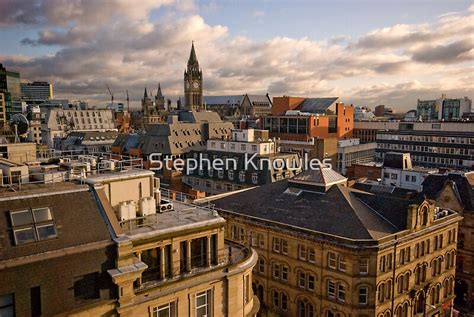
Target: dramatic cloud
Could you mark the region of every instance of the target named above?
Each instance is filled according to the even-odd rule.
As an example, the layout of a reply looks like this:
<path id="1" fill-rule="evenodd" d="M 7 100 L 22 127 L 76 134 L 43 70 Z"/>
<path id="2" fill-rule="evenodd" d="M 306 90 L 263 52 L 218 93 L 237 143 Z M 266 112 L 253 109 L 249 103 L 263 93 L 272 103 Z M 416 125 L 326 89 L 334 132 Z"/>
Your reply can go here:
<path id="1" fill-rule="evenodd" d="M 159 81 L 166 96 L 174 99 L 183 94 L 183 73 L 189 53 L 191 41 L 194 40 L 199 60 L 204 73 L 205 94 L 269 93 L 273 95 L 338 96 L 348 103 L 376 105 L 382 103 L 406 110 L 414 107 L 417 98 L 432 98 L 444 92 L 454 96 L 472 95 L 474 13 L 474 9 L 446 14 L 437 18 L 433 23 L 416 25 L 401 24 L 374 30 L 354 40 L 344 35 L 322 41 L 316 41 L 305 38 L 276 37 L 265 41 L 257 41 L 241 36 L 232 36 L 225 25 L 209 25 L 200 15 L 201 10 L 210 11 L 217 9 L 213 1 L 201 8 L 192 1 L 164 0 L 143 1 L 113 0 L 104 1 L 86 0 L 2 0 L 0 4 L 0 27 L 37 30 L 37 35 L 18 38 L 19 42 L 32 50 L 42 47 L 54 48 L 55 53 L 37 57 L 0 55 L 0 61 L 10 68 L 19 70 L 24 80 L 49 80 L 54 83 L 57 96 L 75 100 L 80 99 L 103 105 L 109 98 L 105 86 L 106 82 L 114 91 L 117 100 L 123 99 L 126 88 L 130 91 L 133 104 L 137 107 L 145 85 L 154 92 Z M 265 17 L 265 11 L 253 11 L 253 15 L 257 20 Z M 158 18 L 153 14 L 164 8 L 168 10 Z"/>

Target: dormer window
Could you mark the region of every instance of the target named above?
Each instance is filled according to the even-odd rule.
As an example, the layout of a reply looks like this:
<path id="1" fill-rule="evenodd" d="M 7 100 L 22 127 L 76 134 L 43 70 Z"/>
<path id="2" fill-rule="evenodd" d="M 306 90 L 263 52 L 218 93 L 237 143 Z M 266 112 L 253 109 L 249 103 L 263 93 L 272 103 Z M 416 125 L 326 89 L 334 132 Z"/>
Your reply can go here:
<path id="1" fill-rule="evenodd" d="M 10 218 L 12 226 L 15 245 L 19 245 L 51 239 L 56 237 L 57 235 L 51 212 L 49 207 L 42 207 L 40 208 L 34 208 L 15 211 L 10 211 Z"/>

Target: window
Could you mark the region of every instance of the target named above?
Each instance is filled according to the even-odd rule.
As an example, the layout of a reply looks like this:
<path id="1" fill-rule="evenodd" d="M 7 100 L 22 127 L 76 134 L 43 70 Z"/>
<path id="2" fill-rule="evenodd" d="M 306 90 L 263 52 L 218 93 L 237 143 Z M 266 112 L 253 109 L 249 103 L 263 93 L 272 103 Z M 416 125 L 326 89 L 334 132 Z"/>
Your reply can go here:
<path id="1" fill-rule="evenodd" d="M 280 253 L 281 246 L 280 239 L 276 238 L 273 238 L 273 251 L 279 253 Z"/>
<path id="2" fill-rule="evenodd" d="M 74 297 L 76 301 L 79 301 L 100 298 L 100 279 L 99 281 L 100 274 L 97 272 L 92 273 L 77 277 L 74 278 L 74 283 L 73 287 L 74 291 Z"/>
<path id="3" fill-rule="evenodd" d="M 45 240 L 53 238 L 57 236 L 56 230 L 50 209 L 47 207 L 43 207 L 39 208 L 36 208 L 10 212 L 10 217 L 13 229 L 15 244 L 19 245 L 32 242 Z"/>
<path id="4" fill-rule="evenodd" d="M 298 317 L 313 317 L 314 315 L 314 309 L 312 304 L 310 303 L 305 299 L 303 300 L 298 300 L 297 304 L 298 310 Z"/>
<path id="5" fill-rule="evenodd" d="M 314 291 L 315 287 L 315 276 L 311 274 L 308 273 L 308 284 L 307 289 L 313 291 Z"/>
<path id="6" fill-rule="evenodd" d="M 386 258 L 387 257 L 383 256 L 380 258 L 379 265 L 379 271 L 384 272 L 385 270 Z"/>
<path id="7" fill-rule="evenodd" d="M 283 255 L 284 253 L 285 255 L 288 254 L 288 244 L 286 240 L 282 239 L 281 241 L 282 251 L 281 249 Z"/>
<path id="8" fill-rule="evenodd" d="M 343 303 L 345 300 L 345 286 L 342 284 L 338 284 L 338 300 L 342 301 Z"/>
<path id="9" fill-rule="evenodd" d="M 258 184 L 258 173 L 252 173 L 252 183 L 254 184 Z"/>
<path id="10" fill-rule="evenodd" d="M 32 316 L 41 316 L 42 314 L 41 295 L 41 291 L 40 286 L 35 286 L 37 287 L 30 288 L 30 302 L 31 312 Z"/>
<path id="11" fill-rule="evenodd" d="M 364 286 L 360 286 L 358 290 L 358 303 L 361 305 L 366 305 L 368 302 L 368 287 Z"/>
<path id="12" fill-rule="evenodd" d="M 272 297 L 273 305 L 277 308 L 283 310 L 287 310 L 288 306 L 288 297 L 285 292 L 280 292 L 276 290 L 272 290 Z"/>
<path id="13" fill-rule="evenodd" d="M 315 263 L 315 252 L 314 248 L 310 247 L 307 248 L 308 257 L 308 261 L 312 263 Z"/>
<path id="14" fill-rule="evenodd" d="M 281 278 L 280 277 L 281 272 L 280 265 L 281 264 L 276 263 L 274 264 L 273 265 L 273 277 L 277 279 Z"/>
<path id="15" fill-rule="evenodd" d="M 177 316 L 176 311 L 176 302 L 172 302 L 156 307 L 153 308 L 152 312 L 152 316 L 155 317 L 173 317 Z"/>
<path id="16" fill-rule="evenodd" d="M 240 171 L 239 174 L 239 178 L 240 182 L 245 182 L 245 178 L 246 174 L 245 176 L 245 171 Z"/>
<path id="17" fill-rule="evenodd" d="M 211 290 L 208 290 L 203 292 L 196 294 L 196 317 L 211 317 L 210 301 L 211 297 Z"/>
<path id="18" fill-rule="evenodd" d="M 359 273 L 365 275 L 369 273 L 369 259 L 365 258 L 361 259 L 359 259 Z"/>
<path id="19" fill-rule="evenodd" d="M 282 271 L 281 278 L 282 280 L 287 281 L 288 279 L 288 272 L 289 270 L 287 266 L 283 265 L 282 265 L 281 269 L 282 267 L 281 273 Z"/>
<path id="20" fill-rule="evenodd" d="M 334 269 L 336 269 L 336 254 L 332 252 L 328 252 L 328 267 Z"/>
<path id="21" fill-rule="evenodd" d="M 307 251 L 306 246 L 302 245 L 299 245 L 299 249 L 298 254 L 300 260 L 305 260 L 306 262 L 307 258 Z"/>
<path id="22" fill-rule="evenodd" d="M 278 238 L 273 238 L 272 243 L 273 241 L 273 251 L 277 253 L 288 254 L 288 243 L 286 240 Z"/>
<path id="23" fill-rule="evenodd" d="M 265 259 L 261 258 L 259 258 L 258 263 L 258 272 L 264 274 L 265 272 Z"/>
<path id="24" fill-rule="evenodd" d="M 12 294 L 6 294 L 8 295 L 4 295 L 0 296 L 0 316 L 11 317 L 15 316 L 15 306 L 14 295 Z"/>
<path id="25" fill-rule="evenodd" d="M 327 293 L 328 297 L 333 298 L 335 298 L 336 286 L 335 282 L 328 280 L 327 289 Z"/>
<path id="26" fill-rule="evenodd" d="M 339 256 L 338 259 L 338 267 L 339 271 L 345 272 L 346 270 L 347 264 L 345 258 L 343 256 Z"/>
<path id="27" fill-rule="evenodd" d="M 306 286 L 306 275 L 305 273 L 300 271 L 298 274 L 298 285 L 300 288 L 304 288 L 305 290 Z"/>

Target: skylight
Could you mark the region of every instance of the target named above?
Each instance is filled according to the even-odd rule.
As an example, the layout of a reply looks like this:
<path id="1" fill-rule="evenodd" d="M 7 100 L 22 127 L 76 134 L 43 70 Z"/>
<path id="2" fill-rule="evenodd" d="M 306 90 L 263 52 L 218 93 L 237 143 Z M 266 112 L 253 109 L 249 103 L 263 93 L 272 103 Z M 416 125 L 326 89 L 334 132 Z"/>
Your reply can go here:
<path id="1" fill-rule="evenodd" d="M 39 208 L 33 208 L 9 212 L 12 226 L 15 245 L 19 245 L 51 239 L 57 236 L 56 230 L 50 209 L 49 207 L 43 207 Z"/>
<path id="2" fill-rule="evenodd" d="M 296 188 L 290 187 L 288 187 L 284 192 L 284 194 L 287 194 L 295 196 L 299 196 L 303 191 L 304 190 Z"/>

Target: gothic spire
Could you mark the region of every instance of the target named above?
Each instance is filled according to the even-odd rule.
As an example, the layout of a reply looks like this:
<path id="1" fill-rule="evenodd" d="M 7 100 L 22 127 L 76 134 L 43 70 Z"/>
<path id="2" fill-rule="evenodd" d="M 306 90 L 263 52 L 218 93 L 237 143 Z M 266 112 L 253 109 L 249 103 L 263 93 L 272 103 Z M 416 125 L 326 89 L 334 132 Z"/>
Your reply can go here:
<path id="1" fill-rule="evenodd" d="M 193 65 L 198 64 L 198 61 L 196 55 L 194 46 L 194 42 L 192 40 L 192 45 L 190 55 L 188 62 L 188 65 Z"/>
<path id="2" fill-rule="evenodd" d="M 155 94 L 159 97 L 163 96 L 162 95 L 161 86 L 159 82 L 158 87 L 157 94 Z"/>
<path id="3" fill-rule="evenodd" d="M 148 97 L 146 85 L 145 87 L 144 94 L 144 98 L 147 98 Z"/>

